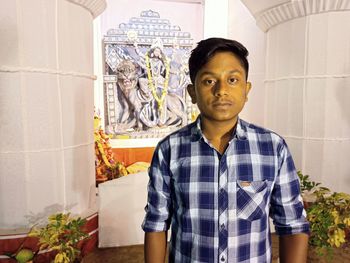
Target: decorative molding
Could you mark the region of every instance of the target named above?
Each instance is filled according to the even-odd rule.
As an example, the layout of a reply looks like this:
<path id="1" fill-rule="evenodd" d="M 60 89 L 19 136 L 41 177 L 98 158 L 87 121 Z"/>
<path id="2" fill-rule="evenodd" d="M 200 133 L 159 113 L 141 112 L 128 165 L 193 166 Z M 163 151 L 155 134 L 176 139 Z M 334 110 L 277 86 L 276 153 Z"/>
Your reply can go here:
<path id="1" fill-rule="evenodd" d="M 291 0 L 291 2 L 279 5 L 256 14 L 255 15 L 256 20 L 259 27 L 265 32 L 266 32 L 271 28 L 286 21 L 314 14 L 329 12 L 349 10 L 350 12 L 350 0 Z"/>
<path id="2" fill-rule="evenodd" d="M 287 76 L 276 78 L 265 79 L 264 82 L 264 83 L 268 83 L 280 81 L 294 79 L 321 79 L 340 78 L 349 78 L 350 76 L 350 74 L 340 74 L 336 75 L 310 75 L 302 76 L 304 75 L 298 76 Z"/>
<path id="3" fill-rule="evenodd" d="M 87 146 L 91 146 L 95 144 L 94 140 L 93 142 L 89 142 L 75 145 L 62 147 L 63 148 L 52 148 L 46 149 L 30 150 L 26 150 L 10 151 L 6 151 L 0 152 L 0 154 L 9 154 L 28 153 L 41 153 L 54 152 L 58 152 L 63 150 L 67 150 L 74 149 Z"/>
<path id="4" fill-rule="evenodd" d="M 193 44 L 193 40 L 190 33 L 182 31 L 179 25 L 172 25 L 168 19 L 160 18 L 160 13 L 150 10 L 141 11 L 140 17 L 131 17 L 128 22 L 122 23 L 119 24 L 118 28 L 113 28 L 108 30 L 107 35 L 104 36 L 104 43 L 108 43 L 122 45 L 129 45 L 136 41 L 138 45 L 144 45 L 148 46 L 152 45 L 157 38 L 161 38 L 163 46 L 173 47 L 175 37 L 180 48 L 192 48 Z"/>
<path id="5" fill-rule="evenodd" d="M 88 78 L 86 79 L 96 80 L 98 76 L 77 72 L 60 70 L 44 68 L 21 67 L 6 66 L 0 66 L 0 72 L 7 72 L 11 73 L 22 72 L 41 73 L 51 74 L 58 75 L 66 75 L 75 77 Z"/>
<path id="6" fill-rule="evenodd" d="M 65 0 L 67 1 L 78 5 L 84 8 L 90 12 L 92 14 L 93 18 L 95 18 L 101 14 L 105 9 L 107 5 L 106 2 L 106 0 Z"/>
<path id="7" fill-rule="evenodd" d="M 283 135 L 283 138 L 290 139 L 304 140 L 317 141 L 337 142 L 350 141 L 350 138 L 329 138 L 311 137 L 294 136 L 292 135 Z"/>

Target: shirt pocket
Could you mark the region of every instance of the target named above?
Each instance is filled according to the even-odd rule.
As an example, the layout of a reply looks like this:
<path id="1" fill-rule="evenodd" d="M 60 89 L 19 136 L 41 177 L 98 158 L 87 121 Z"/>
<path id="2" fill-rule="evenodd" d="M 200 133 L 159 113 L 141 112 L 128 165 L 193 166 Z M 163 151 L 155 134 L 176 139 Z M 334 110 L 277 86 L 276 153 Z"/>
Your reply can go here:
<path id="1" fill-rule="evenodd" d="M 261 219 L 265 215 L 266 207 L 268 196 L 269 189 L 268 188 L 268 184 L 267 180 L 261 181 L 252 181 L 248 182 L 248 181 L 237 180 L 237 214 L 238 218 L 247 220 L 251 221 Z"/>

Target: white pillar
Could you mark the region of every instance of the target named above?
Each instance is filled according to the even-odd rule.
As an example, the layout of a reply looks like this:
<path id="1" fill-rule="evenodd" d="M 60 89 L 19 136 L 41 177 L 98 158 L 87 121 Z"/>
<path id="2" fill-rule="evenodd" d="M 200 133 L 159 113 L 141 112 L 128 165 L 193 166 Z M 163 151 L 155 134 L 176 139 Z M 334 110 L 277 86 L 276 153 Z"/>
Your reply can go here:
<path id="1" fill-rule="evenodd" d="M 255 17 L 259 26 L 267 33 L 267 67 L 265 84 L 266 92 L 266 125 L 281 134 L 286 138 L 291 149 L 298 169 L 335 191 L 342 191 L 349 192 L 350 186 L 349 176 L 350 172 L 350 163 L 348 159 L 350 152 L 350 112 L 348 104 L 350 97 L 350 32 L 347 27 L 350 23 L 350 0 L 271 0 L 259 1 L 259 6 L 251 0 L 243 0 Z"/>
<path id="2" fill-rule="evenodd" d="M 92 24 L 93 18 L 102 12 L 106 5 L 105 0 L 6 0 L 1 3 L 0 13 L 1 29 L 0 62 L 0 213 L 0 229 L 12 229 L 30 226 L 37 219 L 59 211 L 69 211 L 76 214 L 81 214 L 87 211 L 94 196 L 92 192 L 95 183 L 94 168 L 93 111 L 93 47 Z"/>

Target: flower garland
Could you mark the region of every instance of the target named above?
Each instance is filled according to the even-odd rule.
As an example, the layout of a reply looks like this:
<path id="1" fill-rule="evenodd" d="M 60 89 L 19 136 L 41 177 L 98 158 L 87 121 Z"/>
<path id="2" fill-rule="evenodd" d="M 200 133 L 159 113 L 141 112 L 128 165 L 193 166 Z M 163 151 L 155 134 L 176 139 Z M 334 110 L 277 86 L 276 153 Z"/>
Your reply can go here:
<path id="1" fill-rule="evenodd" d="M 109 168 L 115 169 L 117 165 L 113 159 L 109 160 L 108 160 L 106 152 L 101 141 L 102 140 L 106 140 L 99 134 L 96 136 L 95 134 L 95 142 L 102 159 L 105 165 Z"/>
<path id="2" fill-rule="evenodd" d="M 101 129 L 100 124 L 100 119 L 96 114 L 94 117 L 94 130 L 95 152 L 96 160 L 95 164 L 96 174 L 96 182 L 99 183 L 126 175 L 127 175 L 127 171 L 124 165 L 119 162 L 114 160 L 112 149 L 109 142 L 110 137 Z"/>
<path id="3" fill-rule="evenodd" d="M 166 71 L 164 85 L 162 92 L 160 96 L 158 96 L 151 71 L 151 67 L 150 63 L 149 52 L 147 52 L 145 56 L 148 82 L 148 86 L 150 87 L 152 94 L 154 98 L 157 102 L 159 110 L 162 111 L 165 98 L 168 89 L 170 68 L 168 60 L 166 56 L 164 56 L 164 60 L 163 61 L 165 65 Z"/>

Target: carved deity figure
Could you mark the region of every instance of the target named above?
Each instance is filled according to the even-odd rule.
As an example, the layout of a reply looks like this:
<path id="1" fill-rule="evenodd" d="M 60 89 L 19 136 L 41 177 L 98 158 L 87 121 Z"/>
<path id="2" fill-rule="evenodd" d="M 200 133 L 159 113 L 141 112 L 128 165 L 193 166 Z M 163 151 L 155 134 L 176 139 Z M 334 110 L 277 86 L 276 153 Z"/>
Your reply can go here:
<path id="1" fill-rule="evenodd" d="M 140 89 L 144 91 L 148 90 L 152 95 L 153 98 L 147 103 L 143 107 L 140 113 L 140 118 L 145 125 L 150 128 L 170 126 L 177 126 L 185 123 L 186 119 L 186 106 L 183 98 L 175 93 L 179 90 L 171 87 L 169 82 L 171 75 L 169 58 L 163 53 L 163 46 L 159 38 L 151 47 L 149 51 L 143 55 L 135 44 L 136 51 L 140 57 L 139 64 L 144 70 L 146 72 L 145 76 L 139 78 L 139 83 Z"/>
<path id="2" fill-rule="evenodd" d="M 130 60 L 124 60 L 120 62 L 116 70 L 117 80 L 117 84 L 119 88 L 120 92 L 118 94 L 119 112 L 120 110 L 119 117 L 118 125 L 116 128 L 119 130 L 131 129 L 136 128 L 136 130 L 142 130 L 143 125 L 140 119 L 140 113 L 144 104 L 148 102 L 152 99 L 152 94 L 147 90 L 143 90 L 138 88 L 138 65 Z"/>

